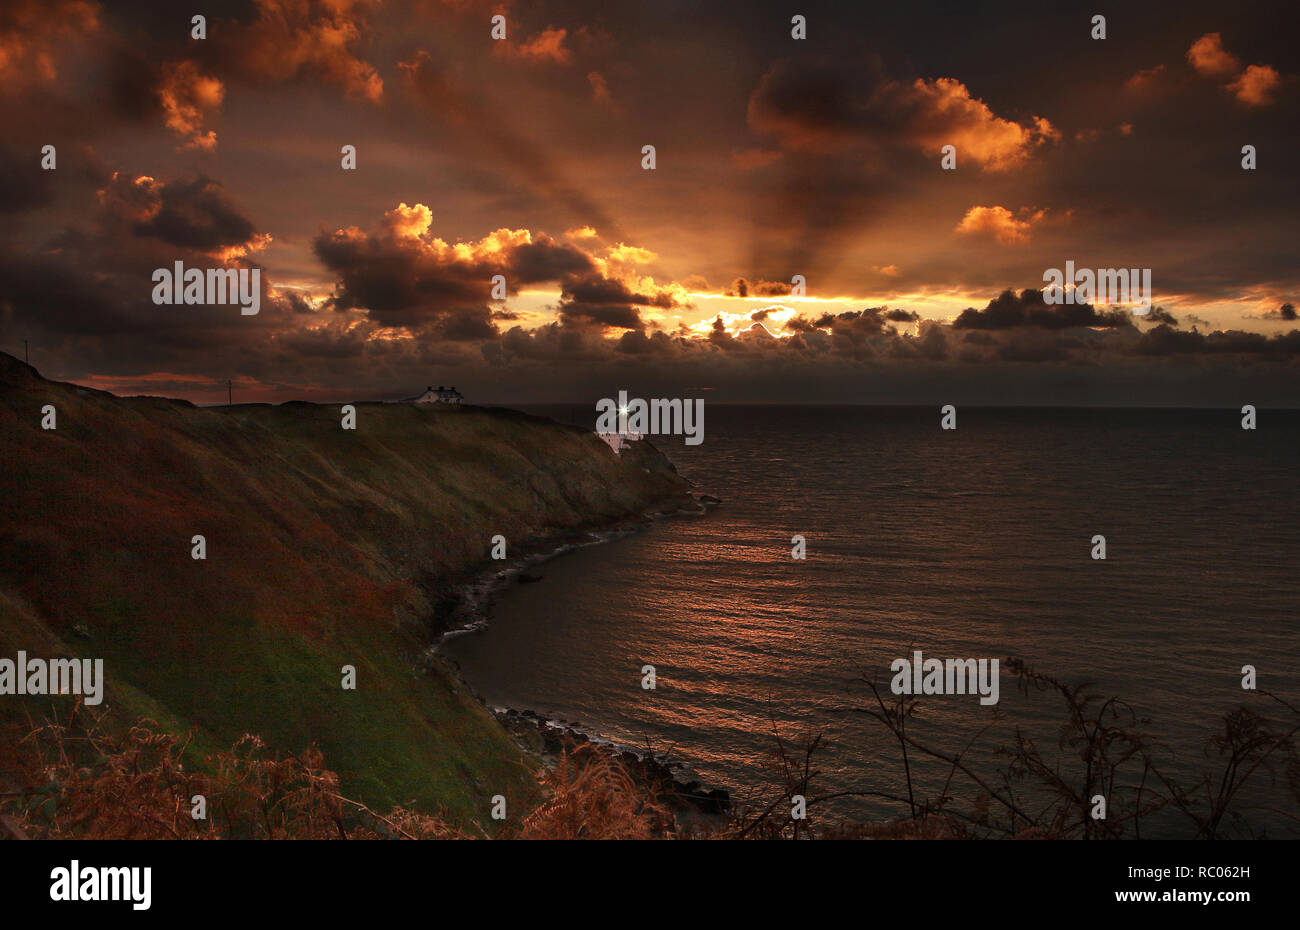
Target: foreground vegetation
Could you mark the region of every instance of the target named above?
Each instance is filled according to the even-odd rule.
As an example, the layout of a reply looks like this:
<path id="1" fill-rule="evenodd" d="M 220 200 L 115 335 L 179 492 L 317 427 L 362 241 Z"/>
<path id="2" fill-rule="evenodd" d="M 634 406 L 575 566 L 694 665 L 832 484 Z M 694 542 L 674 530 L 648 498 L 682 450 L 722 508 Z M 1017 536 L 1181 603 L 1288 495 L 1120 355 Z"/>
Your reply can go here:
<path id="1" fill-rule="evenodd" d="M 646 787 L 637 784 L 615 758 L 586 748 L 562 756 L 553 768 L 532 770 L 531 787 L 518 801 L 520 813 L 496 823 L 485 817 L 464 828 L 443 815 L 397 807 L 380 813 L 341 792 L 338 774 L 327 769 L 317 747 L 289 755 L 271 753 L 259 737 L 245 734 L 231 748 L 198 760 L 192 742 L 159 730 L 154 722 L 140 719 L 118 737 L 102 716 L 78 705 L 65 722 L 47 721 L 34 728 L 23 741 L 22 788 L 0 797 L 0 832 L 14 839 L 471 839 L 475 838 L 648 839 L 670 835 L 673 815 Z"/>
<path id="2" fill-rule="evenodd" d="M 0 834 L 15 838 L 243 839 L 691 839 L 1142 839 L 1143 824 L 1164 813 L 1182 825 L 1177 835 L 1194 840 L 1262 836 L 1256 828 L 1247 788 L 1264 786 L 1270 818 L 1289 826 L 1281 835 L 1300 834 L 1300 764 L 1295 747 L 1300 711 L 1267 692 L 1254 697 L 1281 714 L 1270 717 L 1247 705 L 1229 711 L 1206 741 L 1207 768 L 1186 785 L 1164 775 L 1154 757 L 1155 742 L 1134 728 L 1139 721 L 1122 702 L 1058 680 L 1010 660 L 1021 687 L 1045 691 L 1059 701 L 1064 715 L 1055 748 L 1043 748 L 1018 730 L 1014 745 L 998 748 L 1005 765 L 991 773 L 967 760 L 983 733 L 963 734 L 957 749 L 934 746 L 910 734 L 908 725 L 922 710 L 914 697 L 887 699 L 867 681 L 873 702 L 853 709 L 881 725 L 875 733 L 898 746 L 900 769 L 872 776 L 861 790 L 825 793 L 819 789 L 818 734 L 792 747 L 774 732 L 772 760 L 777 786 L 738 804 L 724 817 L 683 816 L 680 800 L 629 770 L 620 757 L 590 744 L 571 747 L 531 773 L 531 785 L 493 821 L 484 816 L 465 826 L 438 812 L 396 807 L 379 812 L 346 794 L 316 746 L 297 754 L 272 754 L 258 737 L 245 734 L 230 748 L 200 760 L 193 745 L 143 719 L 121 732 L 106 724 L 104 716 L 77 705 L 67 719 L 35 722 L 23 740 L 18 785 L 0 795 Z M 823 809 L 846 794 L 885 798 L 898 806 L 898 816 L 879 823 L 844 822 Z M 920 796 L 914 772 L 927 760 L 948 773 L 936 796 Z M 1104 816 L 1098 816 L 1097 798 L 1106 798 Z"/>

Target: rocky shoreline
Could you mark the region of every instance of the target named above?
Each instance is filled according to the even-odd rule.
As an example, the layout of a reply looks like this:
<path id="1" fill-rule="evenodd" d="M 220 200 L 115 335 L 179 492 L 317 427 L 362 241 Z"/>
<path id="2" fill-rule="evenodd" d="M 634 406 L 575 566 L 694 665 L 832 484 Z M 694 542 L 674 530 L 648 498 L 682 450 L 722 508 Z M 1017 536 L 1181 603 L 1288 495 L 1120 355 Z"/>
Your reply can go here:
<path id="1" fill-rule="evenodd" d="M 684 493 L 668 499 L 662 506 L 646 512 L 638 520 L 625 520 L 547 536 L 524 543 L 518 553 L 502 568 L 499 563 L 484 563 L 452 580 L 448 590 L 437 601 L 429 627 L 434 651 L 446 640 L 482 630 L 488 625 L 491 604 L 498 593 L 515 583 L 534 583 L 543 579 L 537 568 L 548 561 L 586 546 L 603 544 L 644 530 L 655 521 L 669 517 L 702 515 L 720 504 L 720 499 L 706 494 L 694 495 Z"/>
<path id="2" fill-rule="evenodd" d="M 619 760 L 636 780 L 650 789 L 683 819 L 721 817 L 731 809 L 731 798 L 725 789 L 706 786 L 693 777 L 687 763 L 657 757 L 651 752 L 620 746 L 575 722 L 551 720 L 529 709 L 491 707 L 469 684 L 454 661 L 441 657 L 452 666 L 463 687 L 479 701 L 525 749 L 552 763 L 561 753 L 585 746 Z M 504 568 L 486 567 L 460 582 L 442 602 L 430 631 L 435 636 L 430 655 L 440 655 L 440 646 L 450 639 L 484 630 L 489 622 L 491 606 L 497 594 L 513 584 L 527 584 L 544 580 L 537 568 L 552 559 L 584 547 L 609 542 L 646 529 L 654 521 L 670 517 L 704 515 L 722 502 L 709 494 L 676 496 L 636 521 L 624 521 L 579 532 L 570 532 L 533 541 Z"/>
<path id="3" fill-rule="evenodd" d="M 685 762 L 657 758 L 647 750 L 641 752 L 620 746 L 597 735 L 587 733 L 580 723 L 550 720 L 530 710 L 518 710 L 507 708 L 490 708 L 502 725 L 528 747 L 549 760 L 582 747 L 606 754 L 622 763 L 634 779 L 649 788 L 675 812 L 709 816 L 722 816 L 731 809 L 730 794 L 724 789 L 707 787 L 691 776 L 690 769 Z"/>

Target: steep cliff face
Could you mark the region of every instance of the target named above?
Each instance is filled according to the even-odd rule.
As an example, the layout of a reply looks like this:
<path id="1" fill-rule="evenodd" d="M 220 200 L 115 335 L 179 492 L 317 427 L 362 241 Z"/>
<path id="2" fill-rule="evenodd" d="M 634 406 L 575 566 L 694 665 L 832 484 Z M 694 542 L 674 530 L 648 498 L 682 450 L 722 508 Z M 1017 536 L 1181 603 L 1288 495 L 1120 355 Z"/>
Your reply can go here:
<path id="1" fill-rule="evenodd" d="M 483 820 L 491 795 L 523 796 L 529 774 L 512 742 L 444 667 L 418 669 L 436 605 L 454 578 L 487 561 L 493 535 L 503 535 L 512 554 L 543 535 L 638 515 L 683 493 L 686 484 L 647 442 L 616 457 L 593 433 L 508 410 L 357 403 L 355 430 L 343 430 L 341 407 L 299 403 L 204 409 L 176 400 L 120 397 L 46 379 L 8 355 L 0 355 L 0 655 L 102 657 L 109 684 L 103 708 L 122 721 L 144 713 L 172 728 L 196 731 L 196 748 L 224 748 L 246 731 L 291 751 L 316 742 L 348 791 L 370 803 L 412 805 L 462 821 Z M 28 713 L 70 708 L 73 698 L 0 696 L 4 766 Z M 344 665 L 356 668 L 356 690 L 342 688 Z M 53 407 L 56 429 L 42 429 L 46 405 Z M 202 536 L 207 558 L 194 559 L 195 536 Z"/>

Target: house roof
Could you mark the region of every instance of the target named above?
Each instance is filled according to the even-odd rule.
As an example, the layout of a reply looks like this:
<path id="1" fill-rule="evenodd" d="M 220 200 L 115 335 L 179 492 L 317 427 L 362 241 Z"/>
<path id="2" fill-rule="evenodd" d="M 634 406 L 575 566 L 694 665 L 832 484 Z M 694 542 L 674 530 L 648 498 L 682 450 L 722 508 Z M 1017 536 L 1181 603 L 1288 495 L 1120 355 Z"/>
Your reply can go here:
<path id="1" fill-rule="evenodd" d="M 417 395 L 403 398 L 395 402 L 413 402 L 418 400 L 431 394 L 435 394 L 440 397 L 458 397 L 463 398 L 463 394 L 456 390 L 454 386 L 450 387 L 440 386 L 436 388 L 428 386 L 425 391 Z"/>

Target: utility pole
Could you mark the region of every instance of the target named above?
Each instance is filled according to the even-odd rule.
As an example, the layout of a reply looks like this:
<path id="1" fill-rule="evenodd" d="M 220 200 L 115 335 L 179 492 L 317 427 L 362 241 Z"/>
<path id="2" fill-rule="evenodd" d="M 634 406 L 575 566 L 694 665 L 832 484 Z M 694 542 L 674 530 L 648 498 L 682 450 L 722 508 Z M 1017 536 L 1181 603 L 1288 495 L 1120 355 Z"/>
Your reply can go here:
<path id="1" fill-rule="evenodd" d="M 233 405 L 232 394 L 232 382 L 228 379 L 228 405 Z"/>
<path id="2" fill-rule="evenodd" d="M 30 365 L 28 354 L 28 340 L 24 339 L 24 359 L 26 364 Z"/>

